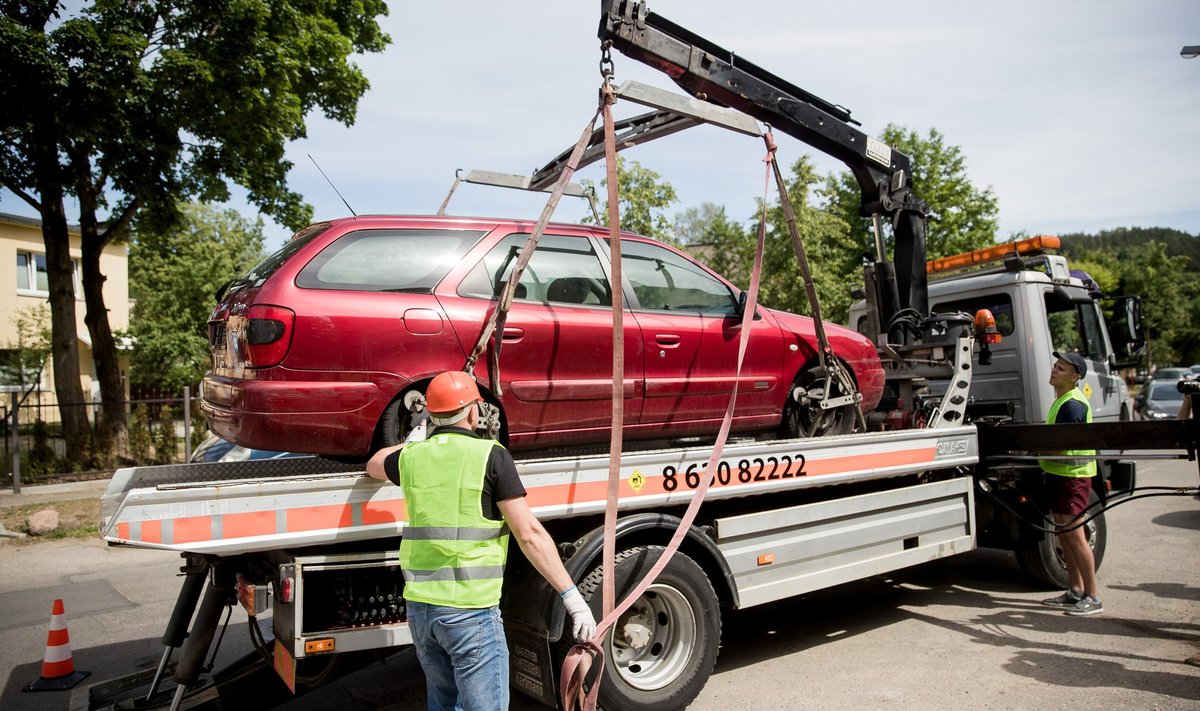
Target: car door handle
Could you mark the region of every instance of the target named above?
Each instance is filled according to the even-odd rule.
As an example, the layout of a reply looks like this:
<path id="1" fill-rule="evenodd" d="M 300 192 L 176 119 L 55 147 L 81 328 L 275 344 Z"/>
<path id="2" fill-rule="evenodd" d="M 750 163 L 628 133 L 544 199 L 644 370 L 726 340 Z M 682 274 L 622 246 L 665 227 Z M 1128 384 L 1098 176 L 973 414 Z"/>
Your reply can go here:
<path id="1" fill-rule="evenodd" d="M 675 348 L 679 346 L 681 342 L 680 336 L 673 334 L 657 334 L 655 337 L 655 342 L 660 346 L 666 348 Z"/>
<path id="2" fill-rule="evenodd" d="M 502 340 L 506 342 L 515 342 L 521 340 L 524 335 L 523 329 L 516 327 L 506 327 L 503 330 Z"/>

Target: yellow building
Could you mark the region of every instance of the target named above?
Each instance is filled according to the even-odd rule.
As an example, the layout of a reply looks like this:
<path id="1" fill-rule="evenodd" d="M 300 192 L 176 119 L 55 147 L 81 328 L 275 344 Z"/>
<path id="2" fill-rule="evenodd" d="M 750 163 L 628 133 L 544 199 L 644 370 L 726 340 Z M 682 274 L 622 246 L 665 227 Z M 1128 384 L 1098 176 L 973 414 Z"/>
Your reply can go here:
<path id="1" fill-rule="evenodd" d="M 39 374 L 36 367 L 22 369 L 17 365 L 21 339 L 18 320 L 33 321 L 39 309 L 45 312 L 45 327 L 49 329 L 49 300 L 44 243 L 39 219 L 0 213 L 0 393 L 34 389 L 22 406 L 41 404 L 41 417 L 47 421 L 57 421 L 52 368 L 48 358 Z M 129 324 L 130 303 L 128 293 L 128 250 L 124 244 L 109 244 L 101 255 L 101 272 L 107 277 L 103 287 L 110 326 L 114 332 L 127 329 Z M 71 253 L 75 267 L 76 329 L 79 345 L 79 361 L 84 398 L 91 402 L 99 401 L 99 389 L 88 330 L 85 324 L 85 306 L 82 285 L 80 236 L 78 226 L 69 227 Z M 121 357 L 120 366 L 125 392 L 128 400 L 128 359 Z"/>

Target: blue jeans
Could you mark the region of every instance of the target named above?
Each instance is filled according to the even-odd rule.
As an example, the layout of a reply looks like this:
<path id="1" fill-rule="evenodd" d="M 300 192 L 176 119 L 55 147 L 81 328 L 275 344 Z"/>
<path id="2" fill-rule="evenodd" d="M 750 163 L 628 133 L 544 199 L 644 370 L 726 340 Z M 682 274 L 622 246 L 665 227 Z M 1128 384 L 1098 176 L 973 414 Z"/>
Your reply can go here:
<path id="1" fill-rule="evenodd" d="M 509 674 L 508 651 L 501 617 L 498 607 L 479 609 L 463 609 L 409 601 L 407 605 L 409 626 L 420 664 L 426 676 L 429 711 L 507 711 L 509 707 Z"/>

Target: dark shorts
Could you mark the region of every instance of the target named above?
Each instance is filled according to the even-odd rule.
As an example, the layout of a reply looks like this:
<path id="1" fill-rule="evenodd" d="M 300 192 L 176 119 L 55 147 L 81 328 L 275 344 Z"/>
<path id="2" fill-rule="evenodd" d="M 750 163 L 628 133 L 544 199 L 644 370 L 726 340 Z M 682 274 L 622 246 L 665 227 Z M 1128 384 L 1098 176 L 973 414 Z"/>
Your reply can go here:
<path id="1" fill-rule="evenodd" d="M 1062 515 L 1078 516 L 1087 508 L 1092 487 L 1092 477 L 1070 477 L 1058 475 L 1046 474 L 1046 483 L 1049 507 L 1051 512 Z"/>

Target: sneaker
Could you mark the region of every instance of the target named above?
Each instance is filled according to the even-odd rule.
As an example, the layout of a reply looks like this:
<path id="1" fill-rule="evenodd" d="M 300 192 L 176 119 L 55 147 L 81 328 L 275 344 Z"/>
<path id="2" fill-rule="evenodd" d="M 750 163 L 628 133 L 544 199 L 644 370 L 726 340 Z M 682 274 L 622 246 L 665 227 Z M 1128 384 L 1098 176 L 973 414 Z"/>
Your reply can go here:
<path id="1" fill-rule="evenodd" d="M 1085 596 L 1065 611 L 1065 614 L 1075 616 L 1085 616 L 1099 614 L 1103 612 L 1103 608 L 1101 599 L 1089 596 Z"/>
<path id="2" fill-rule="evenodd" d="M 1040 604 L 1053 607 L 1072 607 L 1083 597 L 1083 593 L 1073 589 L 1069 589 L 1061 595 L 1055 597 L 1042 600 Z"/>

